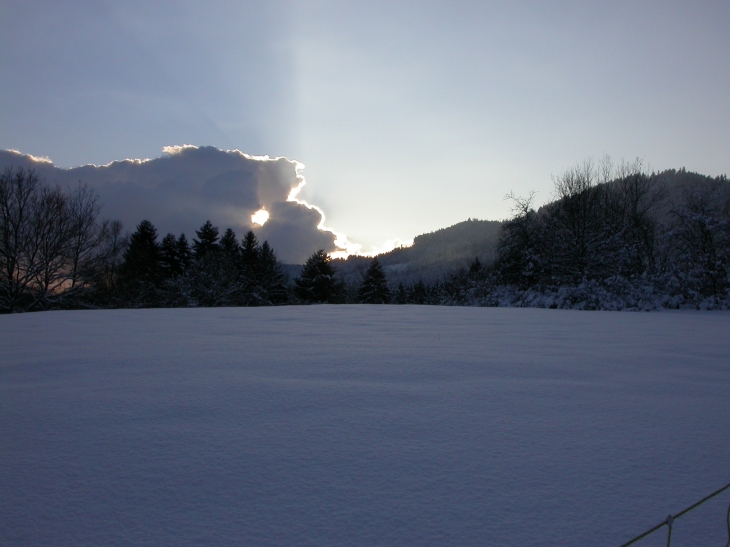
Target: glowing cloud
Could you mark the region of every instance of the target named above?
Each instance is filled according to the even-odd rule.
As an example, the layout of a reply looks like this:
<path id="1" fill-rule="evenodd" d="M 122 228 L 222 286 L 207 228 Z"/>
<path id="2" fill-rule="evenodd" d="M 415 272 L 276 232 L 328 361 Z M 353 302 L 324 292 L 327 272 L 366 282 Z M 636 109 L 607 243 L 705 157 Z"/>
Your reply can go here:
<path id="1" fill-rule="evenodd" d="M 405 241 L 395 238 L 397 239 L 387 240 L 380 246 L 375 247 L 369 251 L 356 253 L 360 256 L 373 257 L 381 254 L 386 253 L 398 248 L 404 248 L 411 247 L 414 243 L 414 239 L 406 240 Z"/>
<path id="2" fill-rule="evenodd" d="M 174 155 L 182 153 L 187 149 L 198 149 L 198 147 L 194 145 L 185 144 L 183 145 L 179 145 L 167 146 L 163 147 L 162 152 L 168 155 Z"/>
<path id="3" fill-rule="evenodd" d="M 6 151 L 11 154 L 15 154 L 15 155 L 29 158 L 31 162 L 42 163 L 52 165 L 52 160 L 45 156 L 34 156 L 29 154 L 25 154 L 17 150 L 13 149 L 10 149 Z"/>

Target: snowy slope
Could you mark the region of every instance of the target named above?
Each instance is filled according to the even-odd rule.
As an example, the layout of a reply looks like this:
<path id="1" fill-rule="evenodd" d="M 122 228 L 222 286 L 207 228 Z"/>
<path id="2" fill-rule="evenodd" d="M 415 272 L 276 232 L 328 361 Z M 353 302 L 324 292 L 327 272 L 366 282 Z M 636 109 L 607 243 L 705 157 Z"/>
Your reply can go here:
<path id="1" fill-rule="evenodd" d="M 388 306 L 315 306 L 307 307 L 77 311 L 0 316 L 0 545 L 35 545 L 394 545 L 618 545 L 730 481 L 730 313 L 716 312 L 611 313 L 533 309 Z M 672 545 L 724 545 L 729 491 L 675 522 Z M 666 533 L 662 531 L 638 545 L 666 545 Z"/>

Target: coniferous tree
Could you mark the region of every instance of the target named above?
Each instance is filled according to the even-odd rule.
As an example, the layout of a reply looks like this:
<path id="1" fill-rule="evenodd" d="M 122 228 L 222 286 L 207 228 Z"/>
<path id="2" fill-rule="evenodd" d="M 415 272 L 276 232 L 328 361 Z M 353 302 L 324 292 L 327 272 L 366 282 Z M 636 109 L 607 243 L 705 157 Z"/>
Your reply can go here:
<path id="1" fill-rule="evenodd" d="M 295 279 L 295 294 L 302 301 L 306 303 L 337 303 L 341 300 L 342 285 L 335 277 L 336 271 L 331 262 L 331 257 L 323 250 L 319 250 L 311 255 L 305 264 L 299 278 Z"/>
<path id="2" fill-rule="evenodd" d="M 231 228 L 227 228 L 223 236 L 220 240 L 220 246 L 223 251 L 227 257 L 233 261 L 237 259 L 240 252 L 240 248 L 235 232 Z"/>
<path id="3" fill-rule="evenodd" d="M 418 304 L 422 305 L 427 303 L 427 299 L 429 294 L 428 288 L 421 278 L 413 286 L 410 292 L 411 293 L 409 299 L 411 303 Z"/>
<path id="4" fill-rule="evenodd" d="M 393 300 L 395 304 L 408 304 L 408 295 L 406 290 L 402 282 L 400 282 L 397 289 Z"/>
<path id="5" fill-rule="evenodd" d="M 193 238 L 193 249 L 196 260 L 210 253 L 220 250 L 220 245 L 218 244 L 219 234 L 218 228 L 213 226 L 209 219 L 200 229 L 196 231 L 197 239 Z"/>
<path id="6" fill-rule="evenodd" d="M 437 295 L 437 303 L 449 305 L 469 305 L 479 301 L 484 302 L 494 288 L 491 268 L 484 265 L 477 256 L 467 268 L 462 268 L 445 277 L 440 284 Z"/>
<path id="7" fill-rule="evenodd" d="M 265 240 L 260 248 L 258 267 L 258 274 L 263 290 L 265 296 L 266 304 L 280 304 L 287 301 L 287 290 L 286 288 L 287 278 L 280 265 L 273 250 Z"/>
<path id="8" fill-rule="evenodd" d="M 182 267 L 179 256 L 178 249 L 177 239 L 172 233 L 168 233 L 163 239 L 160 246 L 160 264 L 163 277 L 167 278 L 167 279 L 176 277 L 182 274 Z"/>
<path id="9" fill-rule="evenodd" d="M 177 255 L 182 273 L 186 272 L 190 266 L 192 258 L 192 250 L 190 245 L 184 233 L 181 233 L 177 240 L 176 244 L 177 250 L 176 248 Z"/>
<path id="10" fill-rule="evenodd" d="M 253 270 L 259 258 L 259 247 L 258 240 L 254 232 L 249 230 L 244 236 L 241 247 L 241 256 L 244 269 Z"/>
<path id="11" fill-rule="evenodd" d="M 183 277 L 185 270 L 183 267 L 179 250 L 178 240 L 173 233 L 168 233 L 163 239 L 160 245 L 160 265 L 162 281 L 158 293 L 158 299 L 161 305 L 168 307 L 177 307 L 185 304 L 184 291 L 184 281 Z"/>
<path id="12" fill-rule="evenodd" d="M 259 260 L 260 258 L 260 247 L 256 236 L 250 229 L 244 236 L 240 245 L 239 266 L 241 277 L 244 287 L 245 305 L 265 305 L 267 301 L 266 291 L 262 284 Z"/>
<path id="13" fill-rule="evenodd" d="M 197 238 L 193 240 L 194 260 L 187 274 L 185 292 L 188 296 L 189 301 L 200 306 L 227 306 L 247 304 L 244 297 L 246 289 L 239 261 L 238 246 L 234 232 L 230 228 L 226 232 L 223 239 L 219 241 L 218 229 L 208 221 L 196 232 Z"/>
<path id="14" fill-rule="evenodd" d="M 372 261 L 368 269 L 364 275 L 363 281 L 358 291 L 358 302 L 368 304 L 385 304 L 390 302 L 391 298 L 391 293 L 388 287 L 385 273 L 382 266 L 376 257 Z"/>
<path id="15" fill-rule="evenodd" d="M 126 299 L 135 305 L 151 305 L 157 303 L 157 289 L 162 279 L 161 257 L 160 246 L 157 241 L 157 230 L 150 221 L 144 220 L 137 227 L 136 231 L 131 235 L 126 249 L 124 253 L 124 260 L 120 267 L 120 283 L 123 294 Z"/>
<path id="16" fill-rule="evenodd" d="M 121 272 L 125 279 L 146 282 L 158 283 L 160 276 L 160 249 L 157 239 L 157 230 L 149 220 L 143 220 L 137 227 L 136 231 L 130 236 L 129 242 L 124 254 L 124 261 L 121 267 Z"/>

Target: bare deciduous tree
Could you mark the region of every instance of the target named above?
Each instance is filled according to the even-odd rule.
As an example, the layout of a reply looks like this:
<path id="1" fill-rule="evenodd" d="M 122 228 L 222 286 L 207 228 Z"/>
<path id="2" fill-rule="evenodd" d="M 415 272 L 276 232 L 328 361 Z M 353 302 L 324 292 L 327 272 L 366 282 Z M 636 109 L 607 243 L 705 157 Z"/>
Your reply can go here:
<path id="1" fill-rule="evenodd" d="M 28 287 L 34 280 L 37 273 L 35 254 L 32 249 L 38 238 L 34 236 L 32 227 L 38 206 L 39 177 L 33 172 L 20 169 L 6 169 L 0 177 L 0 310 L 8 312 L 14 311 L 24 304 Z"/>
<path id="2" fill-rule="evenodd" d="M 98 264 L 101 258 L 99 250 L 108 230 L 108 223 L 97 224 L 97 218 L 100 207 L 96 194 L 86 186 L 80 185 L 76 190 L 65 192 L 60 188 L 46 186 L 34 171 L 18 168 L 5 170 L 0 177 L 0 311 L 9 312 L 58 307 L 85 287 L 99 272 Z"/>
<path id="3" fill-rule="evenodd" d="M 99 264 L 103 257 L 99 250 L 108 235 L 111 223 L 106 220 L 96 223 L 101 207 L 95 192 L 87 186 L 79 184 L 77 188 L 72 192 L 68 201 L 68 210 L 71 233 L 68 248 L 68 257 L 70 272 L 71 289 L 88 284 L 99 272 Z M 117 221 L 118 226 L 117 230 L 121 230 L 121 224 Z"/>

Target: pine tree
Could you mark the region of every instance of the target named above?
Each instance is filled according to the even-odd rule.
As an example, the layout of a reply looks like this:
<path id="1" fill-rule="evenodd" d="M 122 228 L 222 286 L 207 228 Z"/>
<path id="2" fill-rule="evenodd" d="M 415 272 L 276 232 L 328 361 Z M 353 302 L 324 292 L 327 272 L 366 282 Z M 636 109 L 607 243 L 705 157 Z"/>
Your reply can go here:
<path id="1" fill-rule="evenodd" d="M 363 281 L 358 291 L 358 299 L 360 303 L 369 304 L 382 304 L 389 303 L 391 299 L 391 295 L 383 268 L 376 257 L 372 261 L 364 276 Z"/>
<path id="2" fill-rule="evenodd" d="M 233 260 L 237 258 L 240 252 L 240 247 L 234 231 L 229 227 L 225 232 L 223 236 L 220 240 L 220 246 L 227 257 Z"/>
<path id="3" fill-rule="evenodd" d="M 220 250 L 220 245 L 217 243 L 219 238 L 219 232 L 218 228 L 213 226 L 209 219 L 196 233 L 198 239 L 193 239 L 193 250 L 196 258 L 200 258 L 211 252 L 215 252 Z"/>
<path id="4" fill-rule="evenodd" d="M 240 246 L 239 263 L 239 268 L 243 284 L 244 304 L 251 306 L 266 305 L 268 301 L 265 288 L 262 284 L 259 259 L 260 253 L 260 249 L 257 238 L 253 232 L 249 230 L 244 236 Z"/>
<path id="5" fill-rule="evenodd" d="M 401 281 L 398 285 L 394 299 L 394 303 L 399 304 L 408 304 L 408 297 L 407 292 L 402 282 Z"/>
<path id="6" fill-rule="evenodd" d="M 157 230 L 151 222 L 144 220 L 138 225 L 136 230 L 130 237 L 128 245 L 123 255 L 123 262 L 119 269 L 119 294 L 126 305 L 139 306 L 157 305 L 159 298 L 158 289 L 162 281 L 162 274 L 160 246 L 157 241 Z"/>
<path id="7" fill-rule="evenodd" d="M 136 231 L 131 235 L 128 246 L 124 253 L 124 261 L 119 271 L 126 281 L 147 282 L 155 284 L 159 281 L 161 272 L 160 261 L 160 247 L 157 241 L 157 230 L 149 220 L 143 220 L 137 227 Z"/>
<path id="8" fill-rule="evenodd" d="M 418 304 L 422 305 L 427 303 L 428 294 L 429 292 L 428 288 L 425 284 L 421 278 L 412 286 L 409 299 L 411 303 Z"/>
<path id="9" fill-rule="evenodd" d="M 249 230 L 244 236 L 241 247 L 241 257 L 244 268 L 251 270 L 255 269 L 257 263 L 259 258 L 259 253 L 260 251 L 257 238 L 253 231 Z"/>
<path id="10" fill-rule="evenodd" d="M 267 304 L 280 304 L 287 301 L 287 288 L 286 290 L 287 277 L 278 261 L 274 252 L 266 240 L 260 248 L 258 268 L 259 279 L 265 295 Z"/>
<path id="11" fill-rule="evenodd" d="M 306 303 L 336 303 L 340 301 L 342 286 L 335 278 L 336 271 L 331 262 L 331 258 L 323 249 L 312 254 L 305 264 L 299 278 L 295 279 L 295 292 L 298 298 Z"/>
<path id="12" fill-rule="evenodd" d="M 160 248 L 160 263 L 163 277 L 170 278 L 179 276 L 182 272 L 182 266 L 179 259 L 177 239 L 172 233 L 168 233 L 162 240 Z"/>
<path id="13" fill-rule="evenodd" d="M 182 233 L 177 240 L 176 245 L 177 249 L 176 250 L 182 274 L 188 270 L 192 259 L 192 251 L 189 243 L 184 233 Z"/>

